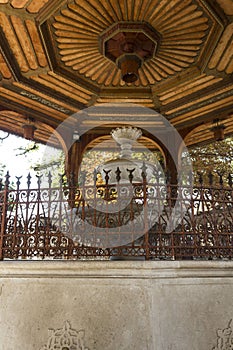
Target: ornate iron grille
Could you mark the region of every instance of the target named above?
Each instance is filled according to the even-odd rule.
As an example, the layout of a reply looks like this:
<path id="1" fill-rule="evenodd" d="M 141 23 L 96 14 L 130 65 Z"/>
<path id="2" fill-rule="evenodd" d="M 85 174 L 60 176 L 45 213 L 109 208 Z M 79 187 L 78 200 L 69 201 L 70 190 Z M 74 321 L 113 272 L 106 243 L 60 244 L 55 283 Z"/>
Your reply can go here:
<path id="1" fill-rule="evenodd" d="M 64 187 L 61 177 L 59 186 L 53 187 L 50 173 L 45 186 L 42 177 L 37 177 L 37 186 L 31 186 L 31 176 L 28 175 L 26 188 L 21 188 L 21 178 L 17 178 L 15 189 L 9 187 L 9 174 L 7 174 L 5 183 L 1 185 L 0 198 L 0 259 L 99 259 L 130 258 L 163 259 L 171 260 L 178 259 L 231 259 L 233 255 L 233 201 L 232 178 L 230 174 L 225 184 L 221 174 L 216 183 L 212 174 L 207 175 L 208 183 L 204 184 L 203 176 L 199 175 L 194 187 L 188 179 L 182 182 L 186 185 L 171 184 L 168 176 L 164 182 L 157 173 L 153 183 L 147 183 L 146 176 L 142 173 L 142 183 L 132 183 L 133 175 L 130 171 L 128 184 L 121 184 L 120 174 L 116 174 L 116 185 L 108 185 L 108 173 L 103 184 L 84 185 L 80 187 L 72 186 Z"/>

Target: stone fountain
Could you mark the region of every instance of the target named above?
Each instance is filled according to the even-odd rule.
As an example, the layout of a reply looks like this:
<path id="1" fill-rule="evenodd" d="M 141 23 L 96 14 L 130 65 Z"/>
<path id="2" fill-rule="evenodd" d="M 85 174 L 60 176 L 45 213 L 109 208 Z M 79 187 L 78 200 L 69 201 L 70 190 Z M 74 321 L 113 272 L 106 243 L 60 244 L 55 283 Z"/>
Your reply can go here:
<path id="1" fill-rule="evenodd" d="M 111 136 L 120 147 L 120 152 L 119 156 L 115 159 L 106 162 L 98 166 L 97 170 L 101 175 L 104 180 L 107 172 L 109 177 L 108 184 L 116 184 L 117 180 L 117 175 L 121 176 L 119 181 L 121 184 L 134 183 L 142 183 L 143 178 L 142 173 L 144 171 L 148 182 L 152 179 L 156 169 L 155 165 L 147 161 L 143 161 L 135 157 L 132 149 L 133 146 L 142 135 L 142 131 L 137 128 L 129 126 L 125 127 L 117 128 L 111 131 Z M 130 179 L 131 174 L 132 178 Z"/>

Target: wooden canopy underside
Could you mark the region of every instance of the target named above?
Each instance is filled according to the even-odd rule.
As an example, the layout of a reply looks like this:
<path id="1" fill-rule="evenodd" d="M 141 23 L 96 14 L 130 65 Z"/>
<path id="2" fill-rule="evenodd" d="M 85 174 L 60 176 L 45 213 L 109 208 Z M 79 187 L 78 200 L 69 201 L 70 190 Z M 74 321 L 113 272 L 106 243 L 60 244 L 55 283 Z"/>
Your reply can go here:
<path id="1" fill-rule="evenodd" d="M 68 119 L 67 131 L 77 128 L 82 132 L 88 123 L 88 129 L 96 128 L 94 132 L 105 134 L 100 122 L 90 115 L 86 120 L 81 119 L 77 122 L 71 115 L 90 106 L 98 106 L 104 103 L 132 103 L 153 109 L 166 117 L 185 139 L 188 145 L 209 141 L 214 137 L 210 130 L 214 119 L 222 119 L 225 126 L 225 134 L 230 135 L 233 131 L 233 4 L 232 0 L 97 0 L 0 0 L 0 129 L 22 135 L 22 127 L 28 117 L 33 118 L 36 128 L 35 139 L 46 143 L 53 131 L 62 122 Z M 102 54 L 100 48 L 100 35 L 116 22 L 146 22 L 160 34 L 159 46 L 153 58 L 145 62 L 139 70 L 139 79 L 134 83 L 128 84 L 121 80 L 121 73 L 117 65 Z M 141 126 L 152 130 L 156 127 L 153 117 L 141 122 Z M 115 115 L 108 123 L 114 126 L 121 122 Z M 56 145 L 59 139 L 54 138 L 51 142 Z"/>

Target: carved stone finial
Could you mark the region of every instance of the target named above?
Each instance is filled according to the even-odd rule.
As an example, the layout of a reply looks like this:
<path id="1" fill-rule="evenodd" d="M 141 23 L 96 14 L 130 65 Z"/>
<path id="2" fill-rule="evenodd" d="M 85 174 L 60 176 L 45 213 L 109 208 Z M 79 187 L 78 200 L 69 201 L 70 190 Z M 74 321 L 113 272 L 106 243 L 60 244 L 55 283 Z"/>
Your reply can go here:
<path id="1" fill-rule="evenodd" d="M 142 136 L 142 132 L 140 129 L 133 127 L 120 127 L 122 128 L 117 128 L 111 131 L 112 138 L 120 145 L 121 149 L 120 158 L 130 158 L 132 153 L 132 146 L 135 141 Z"/>

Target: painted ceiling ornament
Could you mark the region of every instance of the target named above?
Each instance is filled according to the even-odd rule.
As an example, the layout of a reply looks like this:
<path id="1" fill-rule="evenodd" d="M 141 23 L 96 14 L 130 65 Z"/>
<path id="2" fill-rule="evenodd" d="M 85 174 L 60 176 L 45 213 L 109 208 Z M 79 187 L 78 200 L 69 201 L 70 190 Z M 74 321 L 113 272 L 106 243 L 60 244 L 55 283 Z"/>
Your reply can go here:
<path id="1" fill-rule="evenodd" d="M 231 323 L 232 323 L 232 319 L 231 318 L 227 327 L 223 329 L 218 329 L 217 332 L 217 345 L 211 350 L 233 350 L 233 331 Z"/>
<path id="2" fill-rule="evenodd" d="M 69 321 L 65 321 L 64 325 L 63 327 L 56 330 L 53 329 L 49 329 L 50 335 L 48 340 L 47 345 L 46 345 L 40 349 L 43 350 L 90 350 L 90 348 L 86 347 L 85 342 L 85 332 L 84 330 L 80 330 L 78 331 L 71 328 L 71 325 Z"/>

